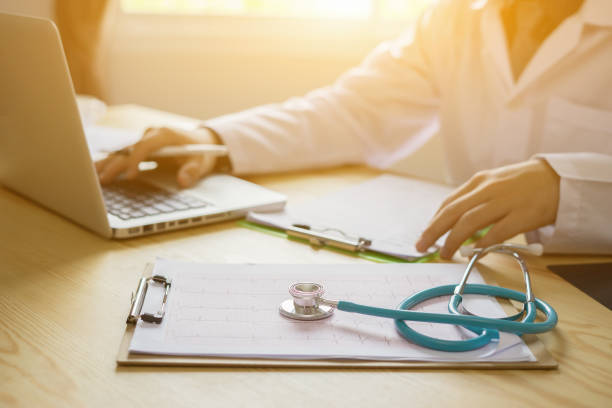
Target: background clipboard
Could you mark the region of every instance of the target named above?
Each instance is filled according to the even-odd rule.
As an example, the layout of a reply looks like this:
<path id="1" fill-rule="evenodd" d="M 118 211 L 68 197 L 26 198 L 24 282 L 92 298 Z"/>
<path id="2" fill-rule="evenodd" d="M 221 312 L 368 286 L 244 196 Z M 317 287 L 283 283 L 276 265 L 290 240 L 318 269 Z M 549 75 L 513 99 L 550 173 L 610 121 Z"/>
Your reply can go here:
<path id="1" fill-rule="evenodd" d="M 167 356 L 152 354 L 129 354 L 129 347 L 134 331 L 135 325 L 126 323 L 126 329 L 120 345 L 116 363 L 121 366 L 191 366 L 214 367 L 248 367 L 291 368 L 378 368 L 428 369 L 437 368 L 474 369 L 555 369 L 559 365 L 545 348 L 543 343 L 534 335 L 525 335 L 523 339 L 537 360 L 533 362 L 439 362 L 419 361 L 380 361 L 358 360 L 295 360 L 255 359 L 208 357 Z M 153 264 L 147 264 L 143 276 L 149 278 L 153 269 Z"/>
<path id="2" fill-rule="evenodd" d="M 439 251 L 427 254 L 413 260 L 408 260 L 367 250 L 363 251 L 351 251 L 331 246 L 325 245 L 318 248 L 340 253 L 345 255 L 359 258 L 379 263 L 423 263 L 435 261 L 440 259 Z M 258 224 L 244 220 L 240 220 L 235 223 L 241 227 L 264 233 L 278 237 L 292 240 L 306 244 L 310 244 L 308 240 L 289 236 L 286 232 L 281 229 Z M 462 245 L 468 245 L 473 243 L 484 236 L 490 230 L 490 226 L 478 231 L 471 237 L 466 240 Z"/>
<path id="3" fill-rule="evenodd" d="M 411 261 L 404 259 L 367 250 L 355 252 L 331 246 L 325 245 L 319 248 L 340 253 L 349 256 L 356 257 L 379 263 L 418 263 L 427 262 L 439 259 L 439 255 L 438 252 L 429 254 Z M 289 239 L 306 244 L 311 245 L 308 241 L 304 239 L 289 236 L 286 232 L 281 229 L 258 224 L 244 220 L 239 220 L 236 224 L 242 227 L 282 238 Z"/>

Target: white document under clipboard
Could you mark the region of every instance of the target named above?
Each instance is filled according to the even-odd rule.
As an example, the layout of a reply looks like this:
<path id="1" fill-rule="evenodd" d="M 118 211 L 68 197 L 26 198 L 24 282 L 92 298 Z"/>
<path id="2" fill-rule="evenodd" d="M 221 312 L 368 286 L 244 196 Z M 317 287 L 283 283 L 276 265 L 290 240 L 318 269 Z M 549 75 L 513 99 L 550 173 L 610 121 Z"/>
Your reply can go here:
<path id="1" fill-rule="evenodd" d="M 270 366 L 413 367 L 553 368 L 557 365 L 534 335 L 525 340 L 505 332 L 500 342 L 471 352 L 454 353 L 435 351 L 420 347 L 404 340 L 395 332 L 393 320 L 338 312 L 329 320 L 314 322 L 296 322 L 281 316 L 278 311 L 278 304 L 288 296 L 287 287 L 294 281 L 315 280 L 325 284 L 330 295 L 380 306 L 395 307 L 404 296 L 424 288 L 456 281 L 463 270 L 463 265 L 434 264 L 406 265 L 401 264 L 325 265 L 213 265 L 159 260 L 143 278 L 130 313 L 129 323 L 117 360 L 119 364 L 134 365 Z M 453 339 L 466 334 L 455 326 L 415 323 L 417 329 L 428 334 Z M 470 309 L 478 313 L 502 312 L 496 300 L 484 298 L 469 305 Z M 423 310 L 442 312 L 446 306 L 443 300 L 424 304 Z M 481 275 L 475 275 L 475 282 L 482 281 Z"/>
<path id="2" fill-rule="evenodd" d="M 445 197 L 452 191 L 451 187 L 393 175 L 383 175 L 371 180 L 341 190 L 310 202 L 297 205 L 288 204 L 284 211 L 271 213 L 249 213 L 246 221 L 286 231 L 287 235 L 308 240 L 312 244 L 334 246 L 351 251 L 369 251 L 411 261 L 423 257 L 414 247 L 418 238 Z"/>

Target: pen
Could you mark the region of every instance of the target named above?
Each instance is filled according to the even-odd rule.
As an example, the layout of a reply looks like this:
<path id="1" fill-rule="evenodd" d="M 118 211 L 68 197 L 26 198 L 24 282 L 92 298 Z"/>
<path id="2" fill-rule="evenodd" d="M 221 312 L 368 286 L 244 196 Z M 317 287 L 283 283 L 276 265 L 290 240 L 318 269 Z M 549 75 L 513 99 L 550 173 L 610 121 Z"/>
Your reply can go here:
<path id="1" fill-rule="evenodd" d="M 205 144 L 188 144 L 184 145 L 166 146 L 150 154 L 148 158 L 159 158 L 183 156 L 208 155 L 217 157 L 228 155 L 228 149 L 225 145 Z M 132 147 L 128 147 L 113 151 L 107 151 L 101 150 L 95 153 L 94 160 L 99 160 L 110 154 L 121 155 L 130 155 L 132 151 Z"/>
<path id="2" fill-rule="evenodd" d="M 222 145 L 206 144 L 189 144 L 185 145 L 180 145 L 164 147 L 151 154 L 150 158 L 156 158 L 180 156 L 204 155 L 217 156 L 226 156 L 228 153 L 228 148 Z"/>

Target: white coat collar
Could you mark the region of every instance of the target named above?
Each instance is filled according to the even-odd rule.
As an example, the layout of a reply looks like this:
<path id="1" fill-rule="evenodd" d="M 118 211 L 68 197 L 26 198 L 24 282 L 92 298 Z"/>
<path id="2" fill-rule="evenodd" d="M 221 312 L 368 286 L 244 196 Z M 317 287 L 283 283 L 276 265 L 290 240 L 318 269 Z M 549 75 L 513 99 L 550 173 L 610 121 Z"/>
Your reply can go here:
<path id="1" fill-rule="evenodd" d="M 601 26 L 612 26 L 612 2 L 609 0 L 585 0 L 579 12 L 578 13 L 584 23 Z M 497 8 L 501 7 L 506 0 L 472 0 L 471 4 L 471 8 L 475 10 L 482 9 L 487 6 Z"/>
<path id="2" fill-rule="evenodd" d="M 608 0 L 586 0 L 579 13 L 582 17 L 584 23 L 599 26 L 612 26 L 612 1 Z"/>
<path id="3" fill-rule="evenodd" d="M 476 0 L 471 3 L 471 9 L 483 9 L 483 17 L 482 26 L 485 45 L 500 73 L 505 87 L 508 92 L 509 100 L 513 99 L 527 87 L 573 50 L 579 43 L 584 25 L 605 26 L 612 26 L 612 0 L 585 0 L 581 8 L 576 14 L 569 17 L 559 25 L 543 43 L 526 67 L 516 83 L 513 78 L 503 26 L 500 15 L 500 8 L 506 0 Z"/>
<path id="4" fill-rule="evenodd" d="M 582 14 L 585 23 L 596 25 L 607 26 L 612 25 L 612 2 L 609 0 L 585 0 L 583 5 L 579 13 Z M 498 7 L 508 0 L 472 0 L 471 4 L 471 8 L 476 10 L 481 9 L 488 5 Z"/>

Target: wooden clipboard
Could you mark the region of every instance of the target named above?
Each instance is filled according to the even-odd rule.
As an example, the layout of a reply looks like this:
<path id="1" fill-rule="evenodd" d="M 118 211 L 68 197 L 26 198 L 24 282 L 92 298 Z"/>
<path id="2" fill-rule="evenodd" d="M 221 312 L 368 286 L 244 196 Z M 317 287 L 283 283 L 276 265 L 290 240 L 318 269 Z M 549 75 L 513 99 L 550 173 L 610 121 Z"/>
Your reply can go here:
<path id="1" fill-rule="evenodd" d="M 121 366 L 171 366 L 234 367 L 305 368 L 362 368 L 429 369 L 555 369 L 559 365 L 545 348 L 543 343 L 534 335 L 524 335 L 523 339 L 535 357 L 537 361 L 515 362 L 462 362 L 396 361 L 342 360 L 293 360 L 240 358 L 168 356 L 152 354 L 141 354 L 129 353 L 129 346 L 136 326 L 127 322 L 125 332 L 120 345 L 116 363 Z M 143 276 L 149 278 L 153 269 L 153 264 L 147 264 Z"/>

